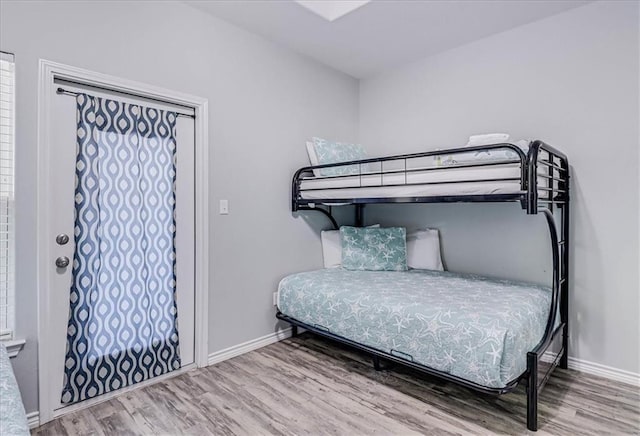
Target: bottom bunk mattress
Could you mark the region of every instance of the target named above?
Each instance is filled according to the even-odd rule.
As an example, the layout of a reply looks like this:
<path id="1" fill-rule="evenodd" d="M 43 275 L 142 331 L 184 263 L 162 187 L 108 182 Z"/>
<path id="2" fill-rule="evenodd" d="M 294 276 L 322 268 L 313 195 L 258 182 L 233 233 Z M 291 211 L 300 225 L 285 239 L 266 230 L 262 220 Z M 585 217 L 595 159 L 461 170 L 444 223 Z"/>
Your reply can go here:
<path id="1" fill-rule="evenodd" d="M 293 274 L 280 281 L 278 292 L 278 309 L 285 315 L 307 324 L 370 347 L 461 378 L 485 387 L 503 388 L 526 371 L 526 353 L 534 348 L 542 339 L 550 310 L 552 292 L 549 287 L 473 275 L 425 270 L 411 270 L 404 272 L 352 271 L 336 268 Z"/>

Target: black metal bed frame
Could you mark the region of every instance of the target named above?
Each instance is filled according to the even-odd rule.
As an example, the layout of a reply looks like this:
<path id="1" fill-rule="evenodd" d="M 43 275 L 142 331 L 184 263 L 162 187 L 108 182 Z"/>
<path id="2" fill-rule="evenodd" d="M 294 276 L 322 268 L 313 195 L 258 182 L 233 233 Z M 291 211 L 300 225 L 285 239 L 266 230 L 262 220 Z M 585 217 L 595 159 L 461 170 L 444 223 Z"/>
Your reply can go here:
<path id="1" fill-rule="evenodd" d="M 355 205 L 356 225 L 363 226 L 363 209 L 365 204 L 396 203 L 489 202 L 519 202 L 527 214 L 544 214 L 548 225 L 552 251 L 552 300 L 545 332 L 541 341 L 533 350 L 527 353 L 527 370 L 502 388 L 487 387 L 425 366 L 394 354 L 367 346 L 289 317 L 278 310 L 276 317 L 292 325 L 293 336 L 297 335 L 298 327 L 372 354 L 375 370 L 381 370 L 380 359 L 401 364 L 427 374 L 488 394 L 503 394 L 514 390 L 521 381 L 525 384 L 527 395 L 527 429 L 537 431 L 537 410 L 538 394 L 546 383 L 555 367 L 567 368 L 568 338 L 569 239 L 569 191 L 570 167 L 565 154 L 539 140 L 531 141 L 527 155 L 514 144 L 505 143 L 474 147 L 468 147 L 392 156 L 332 164 L 304 167 L 295 173 L 292 184 L 292 211 L 317 211 L 327 216 L 337 230 L 338 225 L 332 214 L 332 206 Z M 386 174 L 404 174 L 405 185 L 447 184 L 464 182 L 477 183 L 503 181 L 519 181 L 522 190 L 517 193 L 473 195 L 461 195 L 373 198 L 342 198 L 326 200 L 309 200 L 303 198 L 302 180 L 358 178 L 358 185 L 349 187 L 362 187 L 362 176 L 380 176 L 380 184 L 374 185 L 368 184 L 364 187 L 376 187 L 391 186 L 383 183 Z M 488 162 L 419 168 L 412 168 L 407 165 L 412 160 L 431 157 L 456 155 L 462 153 L 491 151 L 500 149 L 513 151 L 518 157 L 512 160 L 500 160 L 500 164 L 519 164 L 521 174 L 520 178 L 480 179 L 450 182 L 408 183 L 407 176 L 411 172 L 488 166 L 496 163 Z M 349 174 L 313 177 L 313 170 L 350 166 Z M 401 170 L 384 171 L 384 164 L 389 162 L 404 163 Z M 560 351 L 556 353 L 551 351 L 552 346 L 559 343 Z M 539 365 L 544 355 L 549 366 Z M 380 165 L 380 171 L 370 171 L 371 166 Z M 556 313 L 560 313 L 560 321 L 556 323 Z M 339 187 L 321 189 L 345 189 Z M 357 173 L 352 171 L 357 165 Z"/>

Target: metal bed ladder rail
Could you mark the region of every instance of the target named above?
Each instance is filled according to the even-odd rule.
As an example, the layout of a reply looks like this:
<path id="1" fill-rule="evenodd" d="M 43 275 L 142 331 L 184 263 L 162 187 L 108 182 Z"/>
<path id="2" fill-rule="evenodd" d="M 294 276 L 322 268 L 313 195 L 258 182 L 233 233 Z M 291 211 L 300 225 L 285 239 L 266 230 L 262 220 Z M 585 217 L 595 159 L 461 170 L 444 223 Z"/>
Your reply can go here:
<path id="1" fill-rule="evenodd" d="M 537 402 L 539 393 L 557 365 L 566 370 L 568 361 L 568 330 L 569 250 L 569 209 L 570 167 L 566 155 L 541 141 L 533 141 L 528 156 L 527 214 L 544 213 L 549 228 L 553 260 L 552 301 L 548 320 L 543 338 L 536 348 L 527 354 L 527 375 L 525 380 L 527 391 L 527 426 L 529 430 L 536 431 L 538 426 L 537 419 Z M 551 345 L 556 342 L 561 332 L 561 349 L 559 354 L 555 356 L 543 376 L 539 378 L 539 362 Z M 556 315 L 559 306 L 560 324 L 556 328 Z M 541 178 L 545 181 L 543 187 L 538 183 Z M 560 218 L 560 224 L 556 219 L 556 213 Z"/>

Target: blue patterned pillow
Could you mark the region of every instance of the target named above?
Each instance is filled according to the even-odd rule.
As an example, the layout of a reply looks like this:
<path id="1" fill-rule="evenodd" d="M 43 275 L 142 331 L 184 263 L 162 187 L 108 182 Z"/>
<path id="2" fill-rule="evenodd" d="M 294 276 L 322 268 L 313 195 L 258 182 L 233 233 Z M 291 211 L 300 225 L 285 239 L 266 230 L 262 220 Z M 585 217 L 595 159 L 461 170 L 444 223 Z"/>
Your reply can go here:
<path id="1" fill-rule="evenodd" d="M 380 228 L 362 228 L 343 226 L 340 230 L 342 245 L 342 267 L 348 270 L 393 271 L 407 271 L 406 232 L 405 228 L 400 227 Z"/>
<path id="2" fill-rule="evenodd" d="M 350 144 L 337 142 L 333 142 L 317 137 L 313 137 L 312 139 L 318 165 L 346 162 L 356 160 L 366 159 L 367 157 L 363 146 L 358 144 Z M 321 169 L 319 172 L 321 176 L 330 176 L 354 174 L 358 174 L 360 170 L 358 165 L 350 165 L 338 167 Z M 365 171 L 365 166 L 363 165 L 361 170 Z"/>

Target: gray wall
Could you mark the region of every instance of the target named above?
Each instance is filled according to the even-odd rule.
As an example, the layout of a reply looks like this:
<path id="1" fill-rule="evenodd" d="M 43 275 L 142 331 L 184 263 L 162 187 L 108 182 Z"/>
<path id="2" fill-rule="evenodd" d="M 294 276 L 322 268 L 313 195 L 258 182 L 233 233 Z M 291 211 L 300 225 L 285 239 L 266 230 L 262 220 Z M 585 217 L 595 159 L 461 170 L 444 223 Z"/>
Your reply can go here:
<path id="1" fill-rule="evenodd" d="M 293 218 L 288 210 L 290 174 L 307 160 L 302 141 L 311 134 L 348 140 L 360 139 L 373 153 L 407 152 L 463 144 L 469 134 L 491 131 L 507 131 L 518 137 L 540 137 L 568 152 L 574 168 L 573 219 L 572 356 L 638 373 L 638 194 L 638 59 L 638 13 L 636 3 L 595 4 L 504 33 L 362 82 L 358 110 L 358 82 L 180 3 L 162 2 L 5 2 L 0 2 L 0 49 L 17 54 L 17 283 L 18 336 L 27 338 L 26 348 L 13 363 L 28 411 L 37 410 L 36 287 L 35 283 L 37 62 L 43 58 L 209 98 L 212 189 L 209 353 L 273 332 L 275 325 L 270 296 L 283 274 L 322 266 L 317 230 L 327 224 L 321 217 Z M 396 209 L 368 208 L 368 221 L 441 227 L 448 268 L 544 282 L 548 277 L 548 244 L 542 217 L 525 217 L 515 205 L 436 205 L 407 207 L 402 220 Z M 231 213 L 227 216 L 217 215 L 217 201 L 229 198 Z M 513 249 L 516 241 L 525 248 Z"/>
<path id="2" fill-rule="evenodd" d="M 209 353 L 274 332 L 275 324 L 271 295 L 281 277 L 295 271 L 316 268 L 322 265 L 318 231 L 326 222 L 318 218 L 309 223 L 292 217 L 289 211 L 289 184 L 292 173 L 307 161 L 304 140 L 311 134 L 356 140 L 358 99 L 357 81 L 182 4 L 170 2 L 14 2 L 3 1 L 0 5 L 0 49 L 16 54 L 17 80 L 16 218 L 17 222 L 17 336 L 27 338 L 27 346 L 13 363 L 28 413 L 37 409 L 37 329 L 35 264 L 36 252 L 36 147 L 38 58 L 42 58 L 206 97 L 210 101 L 211 193 L 211 260 Z M 217 215 L 217 203 L 220 198 L 230 199 L 230 215 Z"/>
<path id="3" fill-rule="evenodd" d="M 360 140 L 373 153 L 387 154 L 464 145 L 469 134 L 506 131 L 516 138 L 540 138 L 568 153 L 573 169 L 571 227 L 573 231 L 571 305 L 571 356 L 640 374 L 638 215 L 639 85 L 638 2 L 604 2 L 592 4 L 455 49 L 361 82 L 360 93 Z M 525 217 L 517 205 L 431 205 L 406 207 L 406 213 L 398 214 L 396 207 L 369 207 L 368 222 L 434 226 L 442 229 L 445 261 L 450 270 L 484 273 L 543 282 L 548 281 L 550 261 L 549 246 L 542 216 Z"/>

